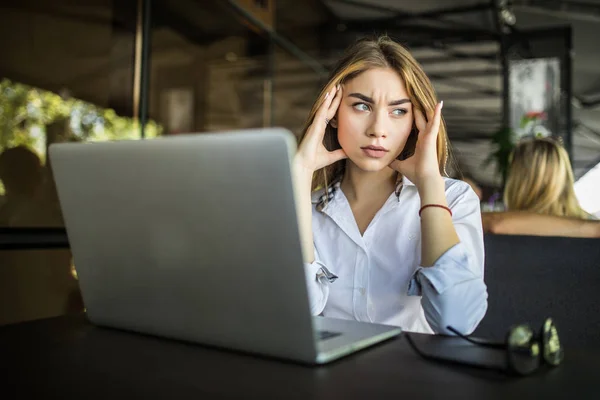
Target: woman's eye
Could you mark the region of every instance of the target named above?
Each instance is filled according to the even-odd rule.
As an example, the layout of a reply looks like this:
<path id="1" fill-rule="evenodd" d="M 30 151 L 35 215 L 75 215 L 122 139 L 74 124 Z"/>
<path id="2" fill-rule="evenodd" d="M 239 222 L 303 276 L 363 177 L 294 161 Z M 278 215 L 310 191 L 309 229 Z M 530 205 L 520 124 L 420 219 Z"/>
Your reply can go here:
<path id="1" fill-rule="evenodd" d="M 369 106 L 363 103 L 357 103 L 353 105 L 354 108 L 359 111 L 369 111 Z"/>
<path id="2" fill-rule="evenodd" d="M 404 109 L 394 109 L 392 112 L 393 115 L 404 115 L 408 112 Z"/>

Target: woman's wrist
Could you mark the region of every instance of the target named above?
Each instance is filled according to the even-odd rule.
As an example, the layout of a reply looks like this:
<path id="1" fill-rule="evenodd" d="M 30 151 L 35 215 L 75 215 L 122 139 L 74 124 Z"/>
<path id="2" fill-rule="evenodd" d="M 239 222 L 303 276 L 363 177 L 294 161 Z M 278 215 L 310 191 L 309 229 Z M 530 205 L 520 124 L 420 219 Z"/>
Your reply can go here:
<path id="1" fill-rule="evenodd" d="M 292 163 L 292 172 L 297 175 L 307 175 L 312 176 L 314 172 L 315 171 L 306 166 L 306 162 L 305 164 L 302 159 L 297 155 L 293 158 Z"/>
<path id="2" fill-rule="evenodd" d="M 421 183 L 417 185 L 417 189 L 421 200 L 421 206 L 429 204 L 434 204 L 447 205 L 445 190 L 445 183 L 442 177 L 440 176 L 434 178 L 428 179 Z"/>
<path id="3" fill-rule="evenodd" d="M 310 169 L 306 168 L 303 164 L 296 159 L 294 159 L 292 165 L 292 173 L 296 182 L 300 187 L 304 187 L 308 185 L 310 189 L 312 186 L 312 179 L 315 172 Z"/>

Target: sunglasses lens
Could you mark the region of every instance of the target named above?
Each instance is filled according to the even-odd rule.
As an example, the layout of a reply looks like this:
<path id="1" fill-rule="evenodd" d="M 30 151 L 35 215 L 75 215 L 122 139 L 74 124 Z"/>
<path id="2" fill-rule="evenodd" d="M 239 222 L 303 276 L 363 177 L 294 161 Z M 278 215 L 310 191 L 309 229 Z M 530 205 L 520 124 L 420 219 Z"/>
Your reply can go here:
<path id="1" fill-rule="evenodd" d="M 538 368 L 540 364 L 540 346 L 534 339 L 533 331 L 526 325 L 518 325 L 509 331 L 507 339 L 507 343 L 508 361 L 513 370 L 519 374 L 524 375 L 530 374 Z"/>
<path id="2" fill-rule="evenodd" d="M 556 326 L 554 322 L 550 317 L 544 323 L 541 334 L 541 338 L 543 345 L 543 356 L 545 361 L 552 366 L 556 366 L 560 364 L 564 357 L 564 350 L 561 346 Z"/>

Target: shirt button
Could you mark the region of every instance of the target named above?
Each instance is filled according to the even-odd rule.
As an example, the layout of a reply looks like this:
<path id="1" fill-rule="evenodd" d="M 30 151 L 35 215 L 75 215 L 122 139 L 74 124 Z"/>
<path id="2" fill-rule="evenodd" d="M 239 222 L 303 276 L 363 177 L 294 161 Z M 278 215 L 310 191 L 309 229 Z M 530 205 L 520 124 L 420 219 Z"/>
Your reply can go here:
<path id="1" fill-rule="evenodd" d="M 366 292 L 366 289 L 364 288 L 360 288 L 359 290 L 361 294 L 362 295 L 364 296 Z"/>
<path id="2" fill-rule="evenodd" d="M 410 234 L 408 238 L 410 239 L 408 240 L 412 240 L 415 239 L 415 235 L 414 234 Z"/>

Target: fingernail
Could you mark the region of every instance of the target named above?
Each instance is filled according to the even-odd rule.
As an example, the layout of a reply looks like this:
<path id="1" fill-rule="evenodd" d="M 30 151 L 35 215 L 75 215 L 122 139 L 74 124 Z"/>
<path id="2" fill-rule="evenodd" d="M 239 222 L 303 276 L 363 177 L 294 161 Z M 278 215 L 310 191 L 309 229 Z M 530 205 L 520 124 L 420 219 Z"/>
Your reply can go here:
<path id="1" fill-rule="evenodd" d="M 337 90 L 340 90 L 341 86 L 339 83 L 337 86 Z"/>
<path id="2" fill-rule="evenodd" d="M 325 99 L 327 99 L 330 93 L 331 92 L 327 92 L 324 98 Z"/>
<path id="3" fill-rule="evenodd" d="M 441 104 L 440 107 L 440 109 L 443 108 L 444 101 L 442 100 L 440 104 Z"/>

